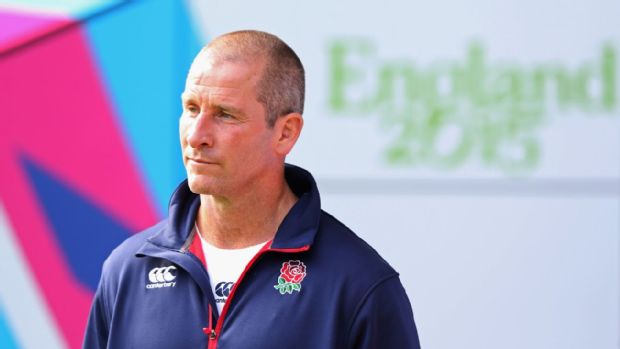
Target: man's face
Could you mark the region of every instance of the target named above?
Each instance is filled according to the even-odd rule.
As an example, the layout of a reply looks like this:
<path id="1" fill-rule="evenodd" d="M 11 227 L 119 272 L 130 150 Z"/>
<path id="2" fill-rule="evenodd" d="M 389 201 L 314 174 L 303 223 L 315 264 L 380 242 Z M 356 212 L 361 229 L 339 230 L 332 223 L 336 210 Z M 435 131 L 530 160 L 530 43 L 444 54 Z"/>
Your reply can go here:
<path id="1" fill-rule="evenodd" d="M 257 61 L 249 63 L 217 61 L 203 52 L 195 61 L 189 72 L 185 90 L 182 95 L 183 113 L 180 119 L 180 138 L 183 155 L 183 160 L 187 173 L 190 188 L 194 193 L 222 196 L 234 195 L 248 189 L 271 167 L 277 164 L 278 159 L 273 150 L 273 129 L 266 126 L 264 106 L 256 99 L 256 87 L 261 75 L 263 62 Z"/>

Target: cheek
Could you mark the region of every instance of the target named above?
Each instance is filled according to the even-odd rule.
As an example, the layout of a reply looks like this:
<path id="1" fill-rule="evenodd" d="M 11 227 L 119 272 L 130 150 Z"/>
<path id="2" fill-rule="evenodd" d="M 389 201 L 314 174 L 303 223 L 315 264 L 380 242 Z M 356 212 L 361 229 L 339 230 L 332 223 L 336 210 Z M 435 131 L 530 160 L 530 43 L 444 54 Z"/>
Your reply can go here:
<path id="1" fill-rule="evenodd" d="M 256 154 L 261 152 L 261 144 L 259 138 L 245 130 L 225 130 L 229 132 L 220 132 L 218 136 L 218 140 L 221 146 L 234 153 L 240 158 L 248 159 L 253 158 Z"/>
<path id="2" fill-rule="evenodd" d="M 235 144 L 235 152 L 240 166 L 246 167 L 252 171 L 261 171 L 270 164 L 269 150 L 268 146 L 264 142 L 254 139 L 255 140 L 244 141 L 242 144 L 238 143 Z"/>

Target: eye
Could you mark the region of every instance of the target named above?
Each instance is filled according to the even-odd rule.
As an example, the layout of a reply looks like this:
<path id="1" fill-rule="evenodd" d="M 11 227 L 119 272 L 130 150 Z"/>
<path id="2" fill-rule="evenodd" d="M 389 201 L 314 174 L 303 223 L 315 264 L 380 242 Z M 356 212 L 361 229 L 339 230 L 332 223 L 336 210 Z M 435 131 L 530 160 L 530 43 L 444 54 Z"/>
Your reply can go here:
<path id="1" fill-rule="evenodd" d="M 187 112 L 188 112 L 193 116 L 197 115 L 200 111 L 198 107 L 195 105 L 190 105 L 192 104 L 184 106 Z"/>
<path id="2" fill-rule="evenodd" d="M 231 115 L 227 113 L 222 111 L 218 115 L 219 118 L 226 119 L 232 119 L 235 118 Z"/>

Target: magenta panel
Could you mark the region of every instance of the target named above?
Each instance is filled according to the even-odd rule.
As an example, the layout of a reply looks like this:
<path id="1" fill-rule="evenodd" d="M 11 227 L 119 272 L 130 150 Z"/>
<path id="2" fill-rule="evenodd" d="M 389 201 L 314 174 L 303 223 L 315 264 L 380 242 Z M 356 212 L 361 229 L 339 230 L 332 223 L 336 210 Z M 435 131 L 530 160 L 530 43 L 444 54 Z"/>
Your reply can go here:
<path id="1" fill-rule="evenodd" d="M 72 22 L 72 19 L 57 15 L 48 15 L 18 12 L 0 9 L 0 53 L 23 44 L 50 32 L 58 29 Z"/>

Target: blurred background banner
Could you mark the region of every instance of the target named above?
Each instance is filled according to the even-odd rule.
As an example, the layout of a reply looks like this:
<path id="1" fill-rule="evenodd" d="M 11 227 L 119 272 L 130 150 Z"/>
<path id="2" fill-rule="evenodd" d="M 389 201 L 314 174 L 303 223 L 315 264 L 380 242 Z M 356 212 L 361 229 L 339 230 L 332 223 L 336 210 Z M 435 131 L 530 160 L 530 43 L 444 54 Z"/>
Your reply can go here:
<path id="1" fill-rule="evenodd" d="M 106 1 L 0 0 L 0 273 L 0 348 L 79 348 L 102 261 L 119 242 L 164 217 L 169 196 L 183 176 L 177 127 L 184 77 L 195 54 L 208 39 L 233 30 L 252 28 L 276 33 L 295 49 L 307 69 L 307 92 L 304 133 L 288 161 L 309 169 L 317 179 L 325 207 L 370 243 L 398 270 L 412 302 L 423 348 L 620 348 L 620 25 L 620 3 L 610 0 L 475 2 L 439 1 L 326 2 L 162 0 Z"/>

